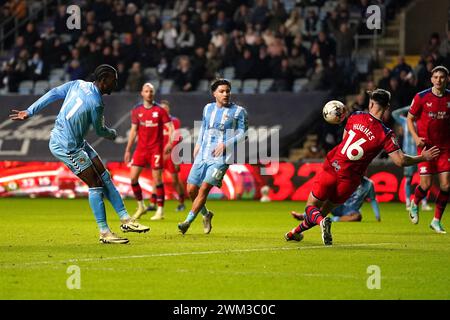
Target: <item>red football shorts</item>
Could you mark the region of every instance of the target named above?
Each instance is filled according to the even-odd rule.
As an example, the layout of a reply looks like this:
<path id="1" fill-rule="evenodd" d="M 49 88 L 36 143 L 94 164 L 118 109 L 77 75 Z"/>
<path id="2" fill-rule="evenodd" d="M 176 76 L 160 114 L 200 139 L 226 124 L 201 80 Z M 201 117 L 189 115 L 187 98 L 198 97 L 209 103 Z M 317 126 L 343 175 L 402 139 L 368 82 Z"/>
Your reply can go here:
<path id="1" fill-rule="evenodd" d="M 163 167 L 163 162 L 162 151 L 160 150 L 136 150 L 133 155 L 132 162 L 131 160 L 131 165 L 135 166 L 144 167 L 148 166 L 152 169 L 162 169 Z"/>
<path id="2" fill-rule="evenodd" d="M 174 174 L 179 172 L 179 170 L 180 170 L 178 165 L 175 165 L 170 157 L 170 155 L 168 155 L 166 159 L 164 161 L 164 166 L 163 164 L 164 170 L 167 170 L 170 174 Z"/>
<path id="3" fill-rule="evenodd" d="M 313 183 L 312 192 L 313 196 L 319 200 L 323 201 L 328 200 L 335 204 L 341 204 L 345 202 L 352 194 L 357 188 L 362 181 L 359 179 L 352 179 L 354 180 L 340 178 L 339 176 L 335 174 L 329 169 L 325 169 L 318 174 L 317 174 Z"/>
<path id="4" fill-rule="evenodd" d="M 436 174 L 444 172 L 450 172 L 450 149 L 440 149 L 439 156 L 433 160 L 419 163 L 418 166 L 418 171 L 420 175 L 425 175 Z M 418 154 L 420 155 L 422 151 L 422 148 L 418 148 Z"/>

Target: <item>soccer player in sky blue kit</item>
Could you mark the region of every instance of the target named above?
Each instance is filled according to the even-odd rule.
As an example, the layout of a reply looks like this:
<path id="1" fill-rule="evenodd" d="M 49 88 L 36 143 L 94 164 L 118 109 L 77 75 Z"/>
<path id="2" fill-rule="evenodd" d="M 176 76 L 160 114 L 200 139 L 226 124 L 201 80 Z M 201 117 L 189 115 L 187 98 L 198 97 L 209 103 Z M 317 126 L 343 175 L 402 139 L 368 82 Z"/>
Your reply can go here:
<path id="1" fill-rule="evenodd" d="M 242 107 L 230 102 L 231 83 L 225 79 L 216 79 L 211 85 L 211 91 L 216 101 L 205 106 L 203 111 L 202 124 L 194 151 L 194 163 L 189 174 L 187 182 L 187 189 L 190 197 L 193 202 L 192 207 L 185 221 L 177 225 L 182 234 L 185 234 L 199 212 L 201 212 L 203 219 L 204 234 L 210 233 L 212 227 L 211 222 L 214 213 L 206 209 L 206 203 L 207 197 L 211 189 L 215 186 L 220 188 L 222 183 L 223 178 L 229 165 L 233 160 L 233 152 L 235 145 L 245 139 L 248 127 L 247 111 Z"/>
<path id="2" fill-rule="evenodd" d="M 355 191 L 345 202 L 345 203 L 333 209 L 331 212 L 333 216 L 331 220 L 335 222 L 340 221 L 345 222 L 358 221 L 362 221 L 362 216 L 360 210 L 363 204 L 366 199 L 370 200 L 371 205 L 377 221 L 381 221 L 380 212 L 377 200 L 373 183 L 370 179 L 364 176 L 361 183 Z M 301 221 L 305 219 L 305 213 L 298 213 L 292 210 L 291 214 L 294 218 Z"/>
<path id="3" fill-rule="evenodd" d="M 392 116 L 398 124 L 402 126 L 403 136 L 402 149 L 407 153 L 411 155 L 417 155 L 417 147 L 415 142 L 411 134 L 408 129 L 407 124 L 406 116 L 409 110 L 410 106 L 407 106 L 402 108 L 392 111 Z M 417 166 L 411 166 L 403 168 L 405 179 L 405 196 L 406 208 L 408 211 L 410 206 L 411 192 L 411 188 L 412 178 L 414 174 L 417 170 Z M 422 199 L 422 211 L 431 211 L 432 207 L 428 206 L 427 199 L 426 197 Z"/>
<path id="4" fill-rule="evenodd" d="M 104 64 L 97 67 L 94 72 L 95 82 L 87 82 L 80 80 L 71 81 L 51 90 L 35 102 L 28 109 L 21 111 L 13 109 L 9 119 L 16 120 L 25 120 L 37 113 L 54 101 L 64 99 L 63 105 L 60 110 L 51 133 L 49 144 L 50 150 L 54 156 L 64 163 L 70 170 L 89 186 L 89 203 L 94 214 L 100 233 L 100 243 L 128 243 L 128 239 L 120 237 L 112 232 L 107 224 L 105 208 L 103 198 L 106 197 L 111 203 L 121 220 L 121 231 L 126 232 L 147 232 L 150 228 L 142 225 L 130 218 L 118 191 L 115 187 L 108 172 L 96 152 L 84 139 L 91 125 L 99 136 L 112 140 L 117 137 L 116 130 L 106 127 L 104 123 L 104 107 L 102 95 L 111 93 L 117 86 L 117 72 L 112 66 Z"/>

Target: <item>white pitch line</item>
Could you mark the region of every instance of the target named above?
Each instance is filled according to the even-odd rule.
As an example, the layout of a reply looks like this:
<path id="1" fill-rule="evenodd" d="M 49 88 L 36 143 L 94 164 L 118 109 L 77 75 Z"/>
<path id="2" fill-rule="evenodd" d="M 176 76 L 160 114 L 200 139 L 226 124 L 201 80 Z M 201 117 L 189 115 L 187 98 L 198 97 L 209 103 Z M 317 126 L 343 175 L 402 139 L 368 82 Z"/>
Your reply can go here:
<path id="1" fill-rule="evenodd" d="M 56 261 L 49 261 L 51 260 L 33 262 L 19 263 L 4 263 L 0 264 L 0 268 L 7 268 L 25 266 L 30 266 L 52 264 L 62 264 L 84 262 L 94 262 L 114 260 L 133 259 L 151 258 L 160 257 L 172 257 L 179 256 L 198 255 L 221 254 L 255 252 L 270 251 L 293 250 L 325 249 L 352 247 L 377 246 L 393 245 L 398 243 L 367 243 L 365 244 L 351 244 L 343 245 L 323 246 L 325 245 L 318 246 L 296 247 L 286 247 L 264 248 L 243 249 L 227 250 L 217 250 L 193 252 L 180 252 L 166 253 L 142 255 L 119 256 L 96 258 L 90 258 L 72 259 Z"/>

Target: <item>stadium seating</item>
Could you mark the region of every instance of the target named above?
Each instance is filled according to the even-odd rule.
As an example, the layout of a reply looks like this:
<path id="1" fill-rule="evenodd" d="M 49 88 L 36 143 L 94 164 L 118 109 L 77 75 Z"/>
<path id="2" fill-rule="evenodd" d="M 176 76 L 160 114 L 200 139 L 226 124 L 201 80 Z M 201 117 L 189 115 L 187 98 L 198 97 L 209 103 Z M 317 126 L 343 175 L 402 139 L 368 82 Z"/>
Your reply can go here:
<path id="1" fill-rule="evenodd" d="M 293 87 L 293 91 L 296 93 L 301 92 L 303 88 L 308 82 L 309 80 L 306 78 L 299 78 L 294 81 Z"/>
<path id="2" fill-rule="evenodd" d="M 231 93 L 233 94 L 240 93 L 242 88 L 242 80 L 238 79 L 231 79 L 231 86 L 232 84 Z"/>
<path id="3" fill-rule="evenodd" d="M 146 80 L 150 80 L 159 79 L 159 76 L 157 72 L 156 68 L 145 68 L 144 71 L 144 75 L 146 79 Z"/>
<path id="4" fill-rule="evenodd" d="M 19 90 L 18 90 L 20 94 L 31 94 L 33 90 L 34 86 L 34 82 L 30 80 L 28 80 L 20 82 L 19 86 Z"/>
<path id="5" fill-rule="evenodd" d="M 233 67 L 226 67 L 223 72 L 223 77 L 226 79 L 233 79 L 235 76 L 235 68 Z"/>
<path id="6" fill-rule="evenodd" d="M 258 86 L 258 80 L 256 79 L 247 79 L 243 81 L 242 92 L 242 93 L 247 94 L 252 94 L 256 93 Z"/>
<path id="7" fill-rule="evenodd" d="M 203 80 L 200 80 L 198 85 L 196 89 L 197 92 L 208 92 L 209 88 L 209 81 L 205 79 L 201 79 Z"/>
<path id="8" fill-rule="evenodd" d="M 35 83 L 33 93 L 37 95 L 41 95 L 46 93 L 50 88 L 50 86 L 49 81 L 45 80 L 40 80 Z"/>
<path id="9" fill-rule="evenodd" d="M 269 91 L 271 88 L 274 82 L 274 79 L 269 79 L 270 78 L 266 79 L 261 79 L 259 82 L 258 92 L 263 94 Z"/>
<path id="10" fill-rule="evenodd" d="M 166 79 L 161 82 L 160 93 L 163 94 L 168 94 L 172 92 L 172 89 L 174 81 L 170 79 Z"/>

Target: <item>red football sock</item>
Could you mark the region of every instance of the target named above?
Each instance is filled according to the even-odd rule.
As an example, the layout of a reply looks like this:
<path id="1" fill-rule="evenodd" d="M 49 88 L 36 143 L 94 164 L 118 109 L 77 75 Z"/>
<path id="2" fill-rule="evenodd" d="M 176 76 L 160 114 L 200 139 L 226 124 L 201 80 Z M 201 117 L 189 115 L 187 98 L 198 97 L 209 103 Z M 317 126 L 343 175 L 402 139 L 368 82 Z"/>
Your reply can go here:
<path id="1" fill-rule="evenodd" d="M 131 185 L 132 189 L 132 190 L 137 201 L 142 201 L 143 199 L 142 194 L 142 190 L 139 184 L 140 183 L 136 183 Z"/>
<path id="2" fill-rule="evenodd" d="M 307 206 L 305 209 L 305 213 L 309 220 L 313 225 L 319 225 L 321 221 L 322 221 L 324 217 L 322 216 L 321 212 L 317 207 L 313 206 Z"/>
<path id="3" fill-rule="evenodd" d="M 427 191 L 422 189 L 420 186 L 419 184 L 415 189 L 414 196 L 413 200 L 416 205 L 418 205 L 423 198 L 425 198 Z"/>
<path id="4" fill-rule="evenodd" d="M 162 207 L 164 204 L 164 200 L 165 196 L 164 192 L 164 188 L 163 184 L 161 184 L 156 186 L 156 202 L 158 206 L 158 207 Z"/>
<path id="5" fill-rule="evenodd" d="M 434 218 L 440 220 L 441 220 L 443 214 L 445 210 L 448 200 L 449 196 L 449 192 L 445 192 L 441 190 L 440 191 L 438 194 L 436 201 L 435 213 Z"/>

